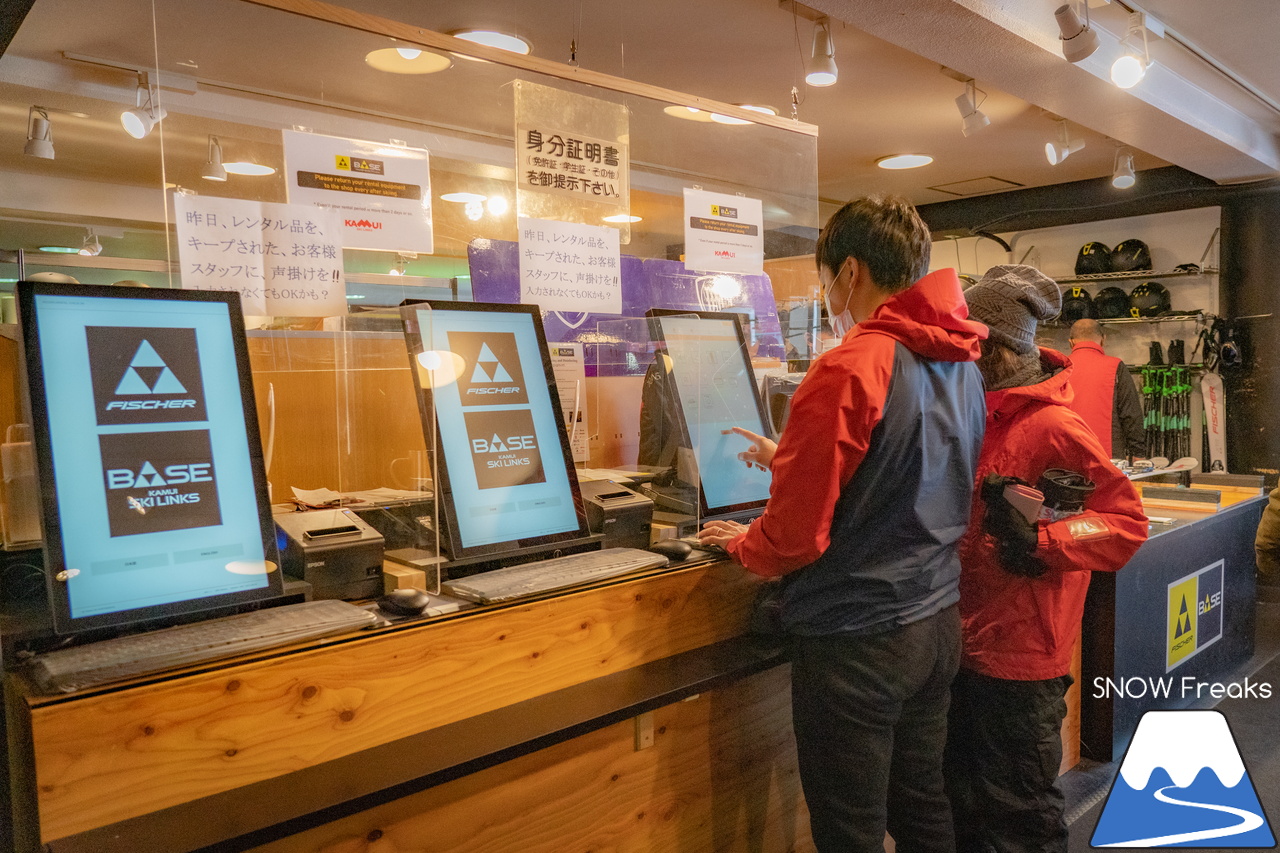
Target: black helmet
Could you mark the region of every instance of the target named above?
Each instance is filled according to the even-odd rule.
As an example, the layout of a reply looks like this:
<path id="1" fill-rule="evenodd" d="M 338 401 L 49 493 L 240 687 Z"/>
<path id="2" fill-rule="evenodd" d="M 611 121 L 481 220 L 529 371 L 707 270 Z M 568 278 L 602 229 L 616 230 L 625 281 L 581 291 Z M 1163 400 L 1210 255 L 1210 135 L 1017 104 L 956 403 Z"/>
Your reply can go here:
<path id="1" fill-rule="evenodd" d="M 1103 243 L 1094 241 L 1084 244 L 1079 250 L 1075 264 L 1075 275 L 1088 275 L 1108 273 L 1112 271 L 1111 262 L 1111 250 Z"/>
<path id="2" fill-rule="evenodd" d="M 1130 295 L 1131 313 L 1133 317 L 1154 317 L 1170 310 L 1171 306 L 1171 300 L 1169 292 L 1163 285 L 1157 282 L 1146 282 L 1135 287 Z"/>
<path id="3" fill-rule="evenodd" d="M 1129 316 L 1130 300 L 1128 294 L 1118 287 L 1110 286 L 1100 290 L 1094 300 L 1094 307 L 1098 319 L 1114 319 Z"/>
<path id="4" fill-rule="evenodd" d="M 1145 242 L 1135 239 L 1129 239 L 1118 244 L 1110 253 L 1110 268 L 1112 272 L 1126 272 L 1153 269 L 1150 250 Z"/>
<path id="5" fill-rule="evenodd" d="M 1078 286 L 1067 287 L 1063 292 L 1062 308 L 1058 319 L 1063 323 L 1071 324 L 1081 319 L 1096 317 L 1094 302 L 1087 290 Z"/>

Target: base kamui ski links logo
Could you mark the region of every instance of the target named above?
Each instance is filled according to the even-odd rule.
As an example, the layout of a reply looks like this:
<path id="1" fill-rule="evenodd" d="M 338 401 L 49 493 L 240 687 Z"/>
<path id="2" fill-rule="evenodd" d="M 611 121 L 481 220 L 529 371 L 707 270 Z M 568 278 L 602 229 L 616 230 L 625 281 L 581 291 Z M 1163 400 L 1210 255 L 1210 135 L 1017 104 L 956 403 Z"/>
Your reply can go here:
<path id="1" fill-rule="evenodd" d="M 1219 711 L 1203 711 L 1147 711 L 1139 722 L 1091 839 L 1092 847 L 1152 848 L 1184 846 L 1222 848 L 1272 848 L 1277 843 L 1227 721 Z"/>

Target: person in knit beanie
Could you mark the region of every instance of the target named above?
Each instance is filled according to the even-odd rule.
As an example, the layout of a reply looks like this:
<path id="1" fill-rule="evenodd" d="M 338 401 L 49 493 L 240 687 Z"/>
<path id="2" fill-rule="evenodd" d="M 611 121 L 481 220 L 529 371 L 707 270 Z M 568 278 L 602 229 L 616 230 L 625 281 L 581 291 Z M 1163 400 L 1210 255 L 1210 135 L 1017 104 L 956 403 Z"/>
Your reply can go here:
<path id="1" fill-rule="evenodd" d="M 978 364 L 990 391 L 1030 384 L 1045 373 L 1035 341 L 1038 324 L 1058 317 L 1062 303 L 1061 291 L 1054 281 L 1033 267 L 1024 265 L 998 265 L 988 270 L 981 280 L 964 292 L 971 319 L 984 323 L 989 328 L 989 337 L 984 343 Z"/>
<path id="2" fill-rule="evenodd" d="M 952 684 L 944 768 L 959 853 L 1067 853 L 1064 797 L 1056 782 L 1062 751 L 1060 735 L 1073 646 L 1079 631 L 1091 571 L 1117 571 L 1147 538 L 1147 522 L 1134 487 L 1114 465 L 1084 420 L 1071 409 L 1070 362 L 1064 354 L 1035 346 L 1037 325 L 1059 314 L 1061 293 L 1054 281 L 1030 266 L 1001 264 L 964 292 L 970 316 L 990 329 L 977 363 L 986 384 L 987 415 L 969 524 L 960 544 L 961 666 Z"/>

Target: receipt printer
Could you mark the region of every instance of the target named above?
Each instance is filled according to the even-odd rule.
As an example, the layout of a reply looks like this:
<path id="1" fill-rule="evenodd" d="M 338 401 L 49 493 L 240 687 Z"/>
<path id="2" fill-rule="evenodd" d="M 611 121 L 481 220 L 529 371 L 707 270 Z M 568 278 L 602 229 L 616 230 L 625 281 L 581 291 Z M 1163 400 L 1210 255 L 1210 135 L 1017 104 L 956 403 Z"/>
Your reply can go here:
<path id="1" fill-rule="evenodd" d="M 373 598 L 383 594 L 382 564 L 384 545 L 384 537 L 349 509 L 285 513 L 275 517 L 284 572 L 288 575 L 303 579 L 312 585 L 314 599 L 350 599 Z"/>
<path id="2" fill-rule="evenodd" d="M 650 545 L 650 530 L 653 518 L 654 504 L 652 500 L 615 483 L 608 481 L 587 481 L 580 484 L 589 527 L 592 534 L 603 534 L 605 539 L 602 547 L 626 547 L 645 549 Z"/>

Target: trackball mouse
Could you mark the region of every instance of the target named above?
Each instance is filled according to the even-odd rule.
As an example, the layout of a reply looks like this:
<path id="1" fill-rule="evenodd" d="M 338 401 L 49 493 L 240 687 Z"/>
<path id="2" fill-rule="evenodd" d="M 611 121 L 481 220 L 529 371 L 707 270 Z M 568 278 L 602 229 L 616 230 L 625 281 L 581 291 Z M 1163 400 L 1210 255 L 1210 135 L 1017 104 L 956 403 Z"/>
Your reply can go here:
<path id="1" fill-rule="evenodd" d="M 425 591 L 414 588 L 399 588 L 391 591 L 377 600 L 378 608 L 385 613 L 398 616 L 413 616 L 420 615 L 430 602 L 430 596 Z"/>
<path id="2" fill-rule="evenodd" d="M 664 556 L 673 561 L 682 561 L 688 557 L 693 549 L 689 543 L 674 539 L 663 539 L 651 544 L 648 549 L 651 552 Z"/>

